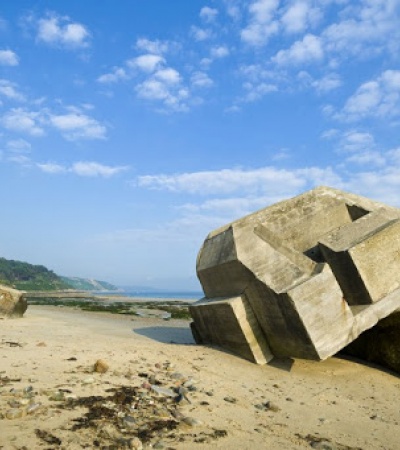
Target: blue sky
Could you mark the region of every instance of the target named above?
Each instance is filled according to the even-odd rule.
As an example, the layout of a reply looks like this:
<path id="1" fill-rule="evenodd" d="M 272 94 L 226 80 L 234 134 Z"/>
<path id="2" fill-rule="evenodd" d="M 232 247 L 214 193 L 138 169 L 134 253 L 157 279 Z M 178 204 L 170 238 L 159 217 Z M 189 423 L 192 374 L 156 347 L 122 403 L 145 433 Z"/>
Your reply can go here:
<path id="1" fill-rule="evenodd" d="M 321 184 L 338 187 L 400 207 L 400 65 L 400 0 L 189 0 L 71 0 L 5 1 L 0 1 L 0 84 L 1 256 L 47 266 L 59 274 L 104 279 L 121 285 L 134 284 L 176 289 L 196 288 L 195 263 L 197 253 L 208 231 L 243 215 Z"/>

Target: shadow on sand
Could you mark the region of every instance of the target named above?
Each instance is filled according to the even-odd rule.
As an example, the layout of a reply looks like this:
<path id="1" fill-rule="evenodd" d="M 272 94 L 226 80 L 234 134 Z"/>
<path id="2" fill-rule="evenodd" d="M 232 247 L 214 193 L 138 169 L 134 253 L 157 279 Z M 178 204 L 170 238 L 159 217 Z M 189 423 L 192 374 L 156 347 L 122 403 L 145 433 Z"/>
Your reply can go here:
<path id="1" fill-rule="evenodd" d="M 153 326 L 149 327 L 139 328 L 133 329 L 133 332 L 138 334 L 149 338 L 163 343 L 180 344 L 195 344 L 190 328 L 172 327 Z"/>
<path id="2" fill-rule="evenodd" d="M 267 365 L 283 371 L 290 372 L 293 365 L 295 361 L 291 358 L 274 358 L 269 362 L 268 361 Z"/>

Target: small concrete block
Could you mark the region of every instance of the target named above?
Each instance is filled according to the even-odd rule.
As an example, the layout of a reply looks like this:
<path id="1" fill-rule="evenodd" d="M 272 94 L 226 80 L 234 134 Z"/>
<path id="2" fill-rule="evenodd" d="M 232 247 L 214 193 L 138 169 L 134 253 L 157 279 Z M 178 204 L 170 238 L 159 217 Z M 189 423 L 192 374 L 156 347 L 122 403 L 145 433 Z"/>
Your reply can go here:
<path id="1" fill-rule="evenodd" d="M 207 300 L 201 300 L 189 307 L 192 316 L 194 320 L 194 335 L 201 336 L 201 343 L 216 345 L 228 350 L 246 359 L 259 364 L 264 364 L 270 361 L 273 357 L 265 338 L 251 307 L 244 297 L 239 296 L 237 297 Z"/>

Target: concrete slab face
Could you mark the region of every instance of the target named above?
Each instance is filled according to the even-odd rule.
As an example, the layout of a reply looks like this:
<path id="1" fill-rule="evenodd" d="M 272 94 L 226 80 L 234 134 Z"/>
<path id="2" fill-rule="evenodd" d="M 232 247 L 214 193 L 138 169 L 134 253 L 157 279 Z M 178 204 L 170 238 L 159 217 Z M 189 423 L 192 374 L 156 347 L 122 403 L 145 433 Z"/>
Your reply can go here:
<path id="1" fill-rule="evenodd" d="M 214 298 L 240 295 L 254 278 L 254 276 L 251 271 L 246 268 L 241 262 L 236 260 L 225 263 L 218 266 L 209 268 L 198 272 L 198 276 L 204 292 L 208 298 Z"/>
<path id="2" fill-rule="evenodd" d="M 344 296 L 350 305 L 369 304 L 378 301 L 399 287 L 400 251 L 400 223 L 397 219 L 393 219 L 383 211 L 378 210 L 340 228 L 321 239 L 320 246 L 326 260 L 330 265 L 343 291 Z"/>
<path id="3" fill-rule="evenodd" d="M 312 353 L 302 358 L 313 359 L 324 359 L 336 353 L 347 344 L 348 336 L 353 324 L 354 316 L 349 306 L 343 296 L 343 294 L 329 266 L 325 265 L 323 271 L 301 284 L 288 291 L 290 297 L 307 333 L 315 351 L 314 356 Z"/>
<path id="4" fill-rule="evenodd" d="M 196 331 L 201 337 L 201 342 L 219 346 L 240 356 L 246 359 L 259 364 L 265 364 L 273 358 L 272 354 L 256 318 L 250 306 L 244 297 L 240 296 L 226 299 L 216 299 L 213 301 L 201 301 L 190 307 L 190 311 L 194 320 Z M 219 332 L 223 329 L 223 333 Z"/>
<path id="5" fill-rule="evenodd" d="M 319 359 L 318 354 L 312 341 L 297 311 L 294 307 L 291 297 L 285 293 L 278 294 L 270 289 L 263 283 L 256 281 L 246 289 L 245 294 L 255 313 L 269 345 L 274 355 L 281 358 L 288 357 L 296 357 L 310 359 Z"/>
<path id="6" fill-rule="evenodd" d="M 209 238 L 205 241 L 201 250 L 199 253 L 197 261 L 197 271 L 200 272 L 203 270 L 233 261 L 237 261 L 235 242 L 233 238 L 233 232 L 232 228 L 229 228 L 223 232 Z"/>
<path id="7" fill-rule="evenodd" d="M 400 287 L 400 222 L 396 221 L 350 249 L 350 255 L 370 295 L 372 302 L 379 301 L 395 290 Z"/>

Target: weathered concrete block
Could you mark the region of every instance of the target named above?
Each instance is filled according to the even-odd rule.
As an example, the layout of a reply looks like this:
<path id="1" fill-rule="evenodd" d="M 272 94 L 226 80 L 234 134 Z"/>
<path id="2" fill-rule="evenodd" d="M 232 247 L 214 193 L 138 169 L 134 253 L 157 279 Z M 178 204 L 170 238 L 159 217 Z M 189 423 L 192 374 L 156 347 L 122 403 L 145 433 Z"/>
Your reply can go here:
<path id="1" fill-rule="evenodd" d="M 4 318 L 7 317 L 22 317 L 25 312 L 27 308 L 27 300 L 23 296 L 24 292 L 1 285 L 0 288 L 0 317 Z"/>
<path id="2" fill-rule="evenodd" d="M 338 351 L 378 321 L 400 307 L 400 250 L 400 210 L 348 193 L 325 187 L 320 187 L 294 198 L 276 204 L 233 222 L 210 233 L 200 250 L 197 261 L 197 271 L 206 299 L 191 306 L 190 310 L 194 320 L 193 328 L 198 341 L 218 345 L 251 360 L 261 362 L 269 357 L 255 358 L 254 337 L 263 349 L 268 348 L 276 356 L 324 359 Z"/>
<path id="3" fill-rule="evenodd" d="M 198 343 L 218 345 L 246 359 L 259 364 L 263 364 L 271 360 L 273 357 L 262 331 L 255 316 L 246 299 L 240 296 L 231 298 L 215 299 L 212 302 L 205 300 L 196 303 L 196 307 L 189 307 L 191 314 L 194 319 L 193 332 L 195 339 Z M 223 329 L 223 333 L 218 332 Z"/>

